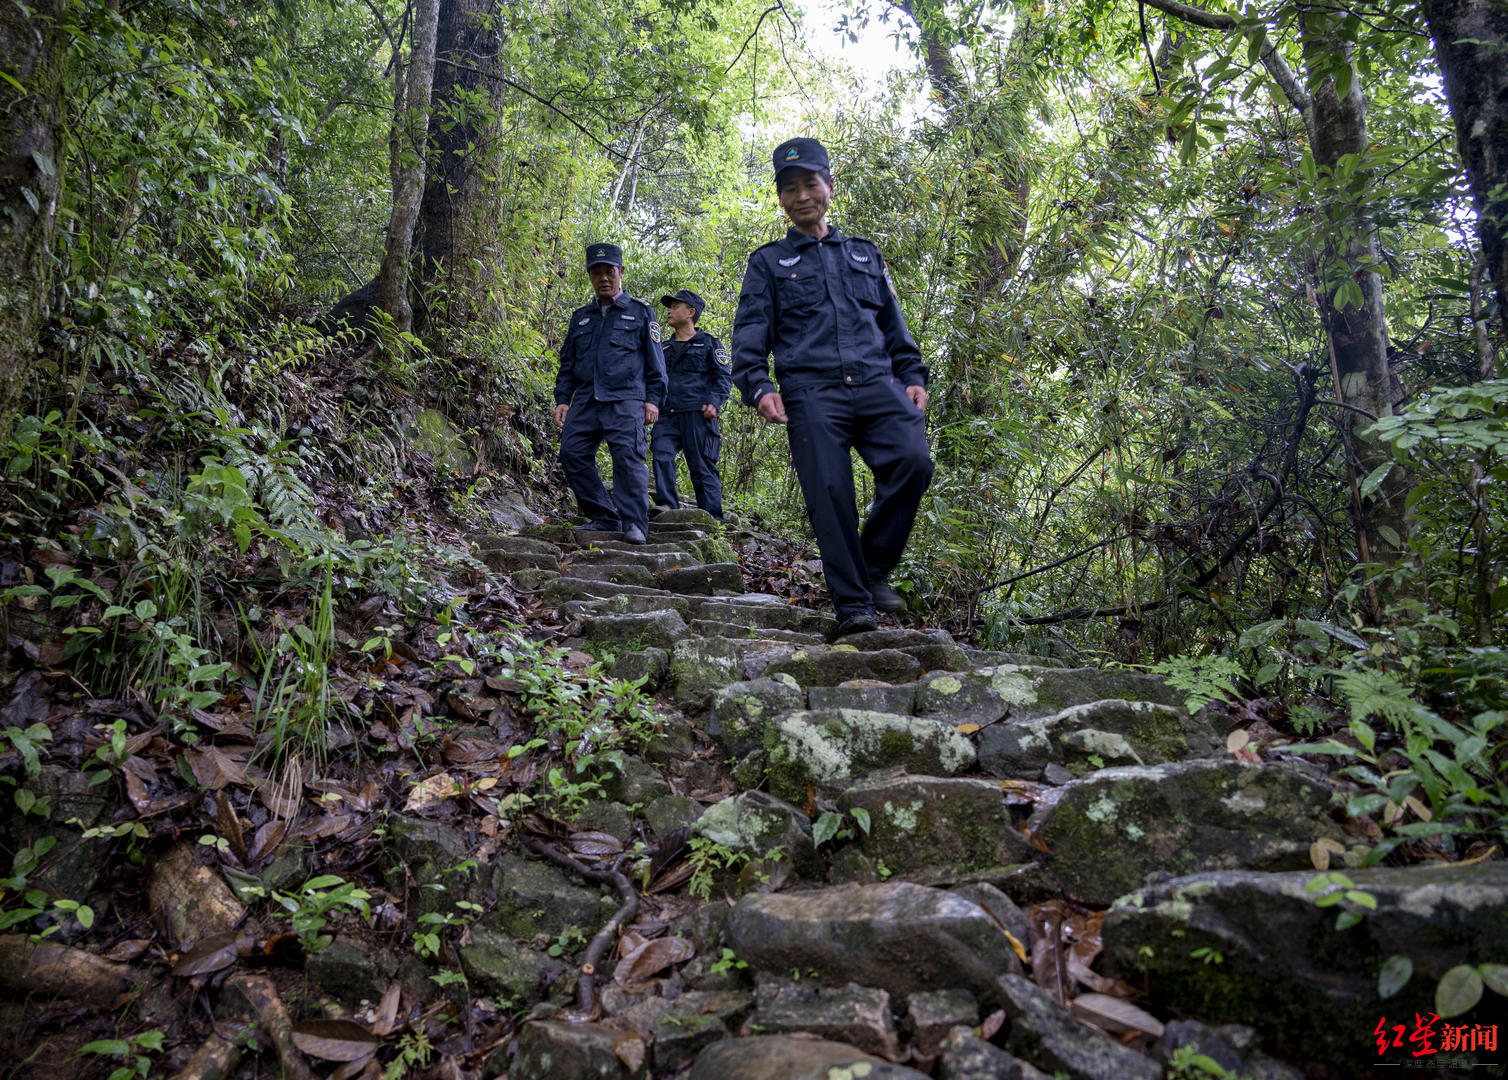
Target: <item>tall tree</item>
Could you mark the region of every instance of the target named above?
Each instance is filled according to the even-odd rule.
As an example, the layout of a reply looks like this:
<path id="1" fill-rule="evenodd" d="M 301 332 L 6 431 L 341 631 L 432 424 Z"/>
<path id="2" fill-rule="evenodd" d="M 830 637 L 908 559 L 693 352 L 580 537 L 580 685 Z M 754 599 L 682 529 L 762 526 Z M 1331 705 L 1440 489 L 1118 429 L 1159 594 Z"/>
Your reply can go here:
<path id="1" fill-rule="evenodd" d="M 52 249 L 62 184 L 61 118 L 67 45 L 60 25 L 67 0 L 38 0 L 29 9 L 16 2 L 0 4 L 0 61 L 5 79 L 0 81 L 0 220 L 0 404 L 0 442 L 8 434 L 21 388 L 34 366 L 40 328 L 47 311 L 48 288 L 54 261 Z"/>
<path id="2" fill-rule="evenodd" d="M 442 0 L 438 25 L 429 158 L 414 249 L 418 282 L 424 286 L 443 284 L 465 315 L 474 305 L 478 268 L 489 263 L 499 218 L 494 166 L 498 151 L 501 78 L 499 59 L 504 37 L 497 0 Z"/>
<path id="3" fill-rule="evenodd" d="M 1390 450 L 1358 434 L 1376 419 L 1390 415 L 1400 396 L 1389 362 L 1387 324 L 1375 222 L 1369 201 L 1375 195 L 1363 161 L 1367 152 L 1366 107 L 1350 43 L 1342 31 L 1346 10 L 1328 6 L 1302 5 L 1298 28 L 1307 86 L 1301 84 L 1263 24 L 1243 28 L 1233 16 L 1208 11 L 1174 0 L 1145 0 L 1151 6 L 1195 26 L 1249 34 L 1253 52 L 1306 126 L 1318 191 L 1323 192 L 1325 223 L 1311 261 L 1316 304 L 1326 332 L 1336 389 L 1343 406 L 1341 419 L 1362 559 L 1392 563 L 1404 552 L 1407 538 L 1405 504 L 1409 481 L 1401 468 L 1385 474 L 1370 495 L 1362 493 L 1360 481 L 1390 460 Z"/>
<path id="4" fill-rule="evenodd" d="M 1499 0 L 1423 0 L 1422 9 L 1435 43 L 1454 126 L 1459 154 L 1465 166 L 1478 220 L 1478 237 L 1497 293 L 1499 325 L 1504 340 L 1508 340 L 1508 5 Z"/>
<path id="5" fill-rule="evenodd" d="M 411 54 L 407 66 L 395 62 L 395 111 L 390 144 L 393 204 L 388 227 L 384 255 L 378 277 L 378 301 L 400 333 L 409 331 L 414 320 L 408 294 L 410 255 L 423 192 L 431 94 L 434 72 L 439 0 L 413 0 L 411 7 Z"/>

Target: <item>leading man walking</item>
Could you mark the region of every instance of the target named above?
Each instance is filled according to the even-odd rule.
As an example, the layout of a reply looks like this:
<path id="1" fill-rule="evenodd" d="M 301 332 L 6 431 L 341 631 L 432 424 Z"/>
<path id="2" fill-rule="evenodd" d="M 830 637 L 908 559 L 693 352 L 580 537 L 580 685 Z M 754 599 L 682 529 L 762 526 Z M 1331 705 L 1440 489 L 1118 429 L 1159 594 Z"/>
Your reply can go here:
<path id="1" fill-rule="evenodd" d="M 791 225 L 786 236 L 750 254 L 732 334 L 732 376 L 744 399 L 770 423 L 787 424 L 790 448 L 838 617 L 837 636 L 876 629 L 875 610 L 899 611 L 904 604 L 884 580 L 901 558 L 933 468 L 924 432 L 927 368 L 901 314 L 878 248 L 867 240 L 846 236 L 827 223 L 827 212 L 834 190 L 827 151 L 816 139 L 797 138 L 781 144 L 772 154 L 777 194 Z M 874 474 L 875 499 L 861 531 L 849 450 L 855 449 Z M 774 380 L 767 359 L 774 352 Z"/>

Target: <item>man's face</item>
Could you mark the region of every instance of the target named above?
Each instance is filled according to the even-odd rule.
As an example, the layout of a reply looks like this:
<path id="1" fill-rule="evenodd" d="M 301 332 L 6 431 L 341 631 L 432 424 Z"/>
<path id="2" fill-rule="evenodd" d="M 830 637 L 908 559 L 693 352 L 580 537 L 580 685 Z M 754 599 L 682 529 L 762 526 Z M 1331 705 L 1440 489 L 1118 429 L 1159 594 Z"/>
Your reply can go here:
<path id="1" fill-rule="evenodd" d="M 620 291 L 623 274 L 623 267 L 605 263 L 597 263 L 588 268 L 587 272 L 595 295 L 601 299 L 612 299 Z"/>
<path id="2" fill-rule="evenodd" d="M 799 230 L 818 226 L 824 220 L 834 189 L 817 173 L 800 167 L 789 167 L 781 173 L 777 182 L 778 199 L 787 216 Z"/>
<path id="3" fill-rule="evenodd" d="M 683 329 L 693 327 L 695 314 L 694 309 L 687 303 L 680 301 L 674 301 L 666 308 L 666 321 L 673 329 Z"/>

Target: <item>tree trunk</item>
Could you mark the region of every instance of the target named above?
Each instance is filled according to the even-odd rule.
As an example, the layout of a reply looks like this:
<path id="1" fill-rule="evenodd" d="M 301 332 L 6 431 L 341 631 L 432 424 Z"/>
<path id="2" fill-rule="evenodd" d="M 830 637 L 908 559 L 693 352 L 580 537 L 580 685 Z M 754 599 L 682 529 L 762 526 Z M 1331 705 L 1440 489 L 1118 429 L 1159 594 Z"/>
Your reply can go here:
<path id="1" fill-rule="evenodd" d="M 1422 9 L 1434 41 L 1457 138 L 1458 152 L 1465 165 L 1478 219 L 1478 235 L 1498 299 L 1498 327 L 1504 341 L 1508 341 L 1508 6 L 1500 0 L 1423 0 Z"/>
<path id="2" fill-rule="evenodd" d="M 498 101 L 501 84 L 489 76 L 496 74 L 502 35 L 494 23 L 499 7 L 495 0 L 441 0 L 432 104 L 431 146 L 415 244 L 416 274 L 425 287 L 443 285 L 449 289 L 450 310 L 459 317 L 475 314 L 478 305 L 478 270 L 495 262 L 498 221 L 497 190 L 487 188 L 487 178 L 494 174 L 499 145 Z"/>
<path id="3" fill-rule="evenodd" d="M 1347 155 L 1361 156 L 1367 151 L 1366 108 L 1353 62 L 1351 44 L 1339 35 L 1344 13 L 1333 8 L 1300 8 L 1299 28 L 1303 58 L 1309 75 L 1311 107 L 1307 117 L 1312 153 L 1321 174 L 1337 175 L 1335 199 L 1326 207 L 1334 239 L 1315 255 L 1319 313 L 1326 328 L 1340 399 L 1349 405 L 1341 421 L 1352 468 L 1353 498 L 1361 501 L 1356 511 L 1362 560 L 1395 563 L 1405 550 L 1407 531 L 1404 503 L 1410 481 L 1402 468 L 1394 468 L 1371 496 L 1361 500 L 1356 481 L 1392 459 L 1388 447 L 1358 435 L 1377 418 L 1390 415 L 1401 397 L 1389 367 L 1387 328 L 1376 229 L 1365 200 L 1372 193 L 1366 186 L 1359 197 L 1339 175 L 1345 170 L 1342 161 Z M 1337 63 L 1350 72 L 1349 86 L 1342 95 L 1334 75 Z M 1355 303 L 1353 284 L 1360 288 L 1360 303 Z"/>
<path id="4" fill-rule="evenodd" d="M 439 0 L 414 0 L 412 9 L 411 54 L 406 70 L 401 64 L 395 65 L 395 113 L 391 138 L 391 168 L 393 187 L 393 205 L 387 232 L 385 251 L 378 277 L 378 301 L 400 333 L 411 330 L 413 319 L 408 294 L 409 264 L 424 182 L 431 89 L 434 78 L 437 24 Z"/>
<path id="5" fill-rule="evenodd" d="M 0 81 L 0 282 L 0 445 L 9 434 L 22 387 L 34 367 L 40 328 L 47 314 L 48 292 L 54 258 L 52 247 L 61 192 L 62 161 L 61 124 L 66 45 L 58 26 L 66 6 L 65 0 L 35 0 L 28 16 L 18 3 L 0 3 L 0 50 L 5 72 L 26 89 L 18 91 L 9 80 Z"/>

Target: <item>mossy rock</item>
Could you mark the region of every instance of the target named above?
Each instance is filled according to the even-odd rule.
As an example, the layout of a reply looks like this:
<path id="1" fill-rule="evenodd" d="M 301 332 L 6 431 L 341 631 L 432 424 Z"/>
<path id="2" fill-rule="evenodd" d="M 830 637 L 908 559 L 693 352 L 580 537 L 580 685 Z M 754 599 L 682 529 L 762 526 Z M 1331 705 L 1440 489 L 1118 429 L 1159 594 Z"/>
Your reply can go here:
<path id="1" fill-rule="evenodd" d="M 921 673 L 921 665 L 915 658 L 897 649 L 884 649 L 873 651 L 857 651 L 846 648 L 811 647 L 794 649 L 787 658 L 770 663 L 764 670 L 765 675 L 791 674 L 801 686 L 835 685 L 854 680 L 875 680 L 894 684 L 914 682 Z"/>
<path id="2" fill-rule="evenodd" d="M 790 799 L 806 799 L 808 788 L 833 789 L 860 773 L 898 766 L 918 775 L 953 775 L 972 767 L 977 759 L 973 745 L 954 729 L 922 718 L 858 710 L 838 709 L 798 712 L 785 715 L 767 730 L 765 740 L 771 791 Z"/>
<path id="3" fill-rule="evenodd" d="M 651 647 L 669 651 L 679 641 L 689 636 L 691 632 L 679 614 L 672 610 L 636 614 L 590 615 L 582 617 L 580 633 L 587 643 L 588 650 L 596 654 L 607 652 L 619 654 Z"/>
<path id="4" fill-rule="evenodd" d="M 1436 1012 L 1435 991 L 1443 975 L 1459 965 L 1508 964 L 1508 863 L 1498 861 L 1469 865 L 1428 863 L 1412 867 L 1345 870 L 1352 888 L 1375 902 L 1375 911 L 1346 902 L 1334 907 L 1317 907 L 1311 885 L 1319 873 L 1311 868 L 1289 873 L 1218 871 L 1172 880 L 1121 898 L 1109 912 L 1102 928 L 1106 959 L 1112 971 L 1148 987 L 1157 1015 L 1192 1014 L 1213 1022 L 1249 1025 L 1262 1035 L 1264 1045 L 1300 1061 L 1328 1065 L 1337 1075 L 1362 1076 L 1365 1061 L 1381 1066 L 1375 1075 L 1394 1075 L 1392 1069 L 1412 1062 L 1413 1044 L 1378 1055 L 1374 1031 L 1384 1017 L 1388 1027 Z M 1395 996 L 1380 998 L 1377 975 L 1389 957 L 1407 956 L 1414 973 Z M 1503 1023 L 1504 999 L 1488 990 L 1473 1010 L 1448 1019 L 1454 1025 Z M 1336 930 L 1336 914 L 1349 906 L 1364 917 L 1348 929 Z"/>
<path id="5" fill-rule="evenodd" d="M 1032 858 L 1031 845 L 1013 828 L 1000 786 L 985 780 L 883 774 L 868 777 L 845 789 L 838 801 L 838 808 L 847 813 L 860 808 L 868 813 L 869 831 L 858 830 L 857 839 L 866 855 L 883 862 L 895 874 L 917 873 L 929 878 L 941 872 L 951 877 L 1019 864 Z"/>
<path id="6" fill-rule="evenodd" d="M 482 920 L 482 924 L 520 938 L 529 938 L 542 934 L 552 938 L 569 928 L 576 928 L 588 936 L 593 935 L 617 908 L 617 901 L 598 887 L 575 885 L 560 871 L 551 866 L 515 855 L 507 855 L 500 858 L 492 874 L 492 890 L 498 898 L 495 906 Z"/>
<path id="7" fill-rule="evenodd" d="M 706 726 L 707 732 L 727 755 L 741 758 L 764 744 L 766 730 L 777 716 L 805 708 L 805 696 L 791 678 L 784 679 L 766 678 L 735 682 L 713 691 L 710 701 L 710 713 Z"/>
<path id="8" fill-rule="evenodd" d="M 692 828 L 694 835 L 703 837 L 751 860 L 763 858 L 773 850 L 803 877 L 821 877 L 823 866 L 812 842 L 810 819 L 799 809 L 773 796 L 757 791 L 747 791 L 708 806 Z"/>
<path id="9" fill-rule="evenodd" d="M 1074 706 L 1036 721 L 1008 721 L 987 727 L 979 737 L 980 767 L 989 776 L 1039 780 L 1044 767 L 1055 762 L 1072 765 L 1100 757 L 1100 765 L 1146 765 L 1208 756 L 1224 750 L 1213 728 L 1202 718 L 1190 716 L 1184 709 L 1149 702 L 1114 699 Z"/>
<path id="10" fill-rule="evenodd" d="M 671 653 L 670 674 L 676 702 L 683 706 L 702 704 L 713 691 L 742 678 L 743 651 L 735 641 L 723 638 L 688 638 L 677 643 Z"/>
<path id="11" fill-rule="evenodd" d="M 1323 838 L 1340 838 L 1340 830 L 1327 813 L 1333 790 L 1327 785 L 1282 765 L 1249 765 L 1229 759 L 1107 769 L 1064 786 L 1056 803 L 1033 817 L 1034 831 L 1052 853 L 1047 865 L 1070 893 L 1089 905 L 1104 906 L 1139 887 L 1152 870 L 1184 874 L 1221 869 L 1287 870 L 1310 865 L 1309 845 Z"/>

